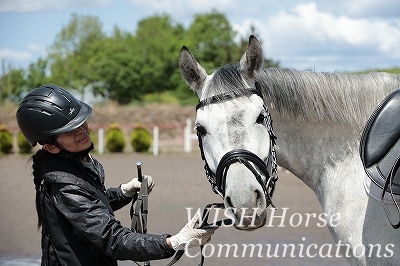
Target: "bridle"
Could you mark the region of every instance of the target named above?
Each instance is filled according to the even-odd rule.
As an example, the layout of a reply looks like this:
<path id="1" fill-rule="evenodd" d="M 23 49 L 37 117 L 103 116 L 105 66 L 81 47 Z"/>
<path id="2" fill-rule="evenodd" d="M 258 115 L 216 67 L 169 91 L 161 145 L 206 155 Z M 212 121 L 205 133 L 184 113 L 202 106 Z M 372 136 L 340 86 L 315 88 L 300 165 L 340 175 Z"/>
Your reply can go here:
<path id="1" fill-rule="evenodd" d="M 232 164 L 237 162 L 242 163 L 252 172 L 262 188 L 266 198 L 267 208 L 270 204 L 275 209 L 272 199 L 275 190 L 275 186 L 278 179 L 276 157 L 276 136 L 273 131 L 271 115 L 264 104 L 262 114 L 262 123 L 267 129 L 270 139 L 270 149 L 267 164 L 259 157 L 250 151 L 243 149 L 235 149 L 226 153 L 221 159 L 217 167 L 216 174 L 211 170 L 205 158 L 201 134 L 197 130 L 197 135 L 202 158 L 205 164 L 204 167 L 206 176 L 212 187 L 212 190 L 223 198 L 225 197 L 225 190 L 226 176 L 229 168 Z M 238 93 L 231 94 L 224 93 L 213 96 L 200 101 L 196 107 L 196 112 L 201 108 L 207 105 L 221 102 L 245 96 L 250 96 L 253 94 L 263 98 L 259 89 L 255 88 L 251 88 Z M 211 208 L 224 208 L 224 203 L 210 203 L 204 208 L 202 221 L 204 222 L 197 228 L 206 228 L 210 226 L 215 226 L 230 225 L 233 221 L 230 219 L 221 220 L 211 224 L 207 222 L 210 207 Z M 178 261 L 185 251 L 179 250 L 173 260 L 166 266 L 170 266 Z M 204 262 L 204 255 L 201 251 L 201 260 L 198 266 L 202 266 Z M 201 250 L 203 250 L 203 246 L 200 246 Z M 265 179 L 261 176 L 264 175 Z"/>
<path id="2" fill-rule="evenodd" d="M 224 198 L 225 196 L 225 191 L 226 177 L 229 167 L 234 163 L 238 162 L 244 164 L 254 175 L 261 186 L 266 197 L 267 205 L 268 207 L 270 205 L 275 208 L 274 204 L 272 202 L 272 198 L 275 190 L 275 186 L 278 179 L 276 157 L 276 136 L 273 131 L 271 115 L 265 105 L 262 114 L 262 123 L 267 129 L 270 139 L 270 150 L 267 162 L 266 164 L 260 157 L 249 151 L 244 149 L 235 149 L 226 153 L 221 159 L 218 165 L 215 174 L 210 168 L 205 157 L 201 135 L 198 130 L 197 135 L 202 159 L 205 163 L 204 167 L 207 178 L 211 185 L 214 192 Z M 225 93 L 219 94 L 205 99 L 199 102 L 196 107 L 196 112 L 201 108 L 207 105 L 221 102 L 245 96 L 250 96 L 253 94 L 263 98 L 259 89 L 255 88 L 251 88 L 238 93 L 233 94 Z M 266 178 L 262 179 L 262 174 Z"/>

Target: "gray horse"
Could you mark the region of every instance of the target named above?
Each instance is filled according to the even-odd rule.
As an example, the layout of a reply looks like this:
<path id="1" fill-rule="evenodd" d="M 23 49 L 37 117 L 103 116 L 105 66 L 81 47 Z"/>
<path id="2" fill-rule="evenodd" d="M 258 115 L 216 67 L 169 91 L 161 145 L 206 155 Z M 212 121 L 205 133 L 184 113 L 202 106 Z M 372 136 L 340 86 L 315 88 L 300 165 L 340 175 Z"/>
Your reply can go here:
<path id="1" fill-rule="evenodd" d="M 365 175 L 359 155 L 359 144 L 362 131 L 368 118 L 382 99 L 391 92 L 400 87 L 400 76 L 386 73 L 355 74 L 335 73 L 319 73 L 276 68 L 262 68 L 263 57 L 260 43 L 254 36 L 250 36 L 248 46 L 239 63 L 223 66 L 209 75 L 185 46 L 180 52 L 180 66 L 183 78 L 203 103 L 197 110 L 196 124 L 206 164 L 211 175 L 210 180 L 218 193 L 223 197 L 225 207 L 232 210 L 231 216 L 235 217 L 234 226 L 241 230 L 253 230 L 265 226 L 268 207 L 271 203 L 271 164 L 274 145 L 273 136 L 264 117 L 270 113 L 273 120 L 274 132 L 278 138 L 276 142 L 277 163 L 294 174 L 314 191 L 326 215 L 326 223 L 337 245 L 351 265 L 400 265 L 400 231 L 392 228 L 387 219 L 381 203 L 367 194 Z M 240 159 L 238 154 L 233 161 L 225 158 L 227 154 L 231 155 L 241 151 L 250 154 L 248 159 Z M 261 171 L 254 156 L 262 160 L 268 167 L 268 171 Z M 255 88 L 263 95 L 253 93 Z M 220 167 L 222 159 L 227 166 Z"/>

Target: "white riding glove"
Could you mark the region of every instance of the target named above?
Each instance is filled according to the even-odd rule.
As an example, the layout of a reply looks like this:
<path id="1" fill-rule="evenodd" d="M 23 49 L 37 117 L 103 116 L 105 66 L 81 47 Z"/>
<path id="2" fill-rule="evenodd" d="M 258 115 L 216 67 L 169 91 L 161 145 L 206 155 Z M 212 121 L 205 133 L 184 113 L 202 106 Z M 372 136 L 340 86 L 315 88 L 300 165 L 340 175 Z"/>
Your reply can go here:
<path id="1" fill-rule="evenodd" d="M 210 227 L 206 229 L 194 228 L 195 224 L 199 219 L 199 213 L 197 213 L 176 235 L 170 237 L 172 247 L 175 251 L 181 249 L 196 247 L 205 244 L 209 242 L 214 232 L 218 227 Z"/>
<path id="2" fill-rule="evenodd" d="M 133 178 L 131 181 L 125 184 L 121 184 L 121 189 L 124 195 L 128 197 L 132 197 L 140 190 L 141 186 L 141 182 L 138 181 L 138 178 Z M 154 186 L 155 186 L 155 182 L 154 182 L 152 177 L 148 175 L 145 175 L 146 178 L 147 176 L 148 188 L 148 192 L 149 194 Z"/>

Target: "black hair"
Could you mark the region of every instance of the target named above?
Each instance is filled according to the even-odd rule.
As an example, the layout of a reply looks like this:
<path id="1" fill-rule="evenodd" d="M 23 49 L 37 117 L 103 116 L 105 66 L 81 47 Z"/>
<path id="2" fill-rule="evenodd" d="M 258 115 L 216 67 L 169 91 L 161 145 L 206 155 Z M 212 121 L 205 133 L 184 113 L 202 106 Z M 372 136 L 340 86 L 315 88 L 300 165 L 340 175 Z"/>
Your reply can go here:
<path id="1" fill-rule="evenodd" d="M 42 223 L 41 208 L 40 209 L 41 199 L 41 193 L 43 180 L 44 180 L 42 172 L 42 164 L 46 156 L 48 156 L 50 153 L 43 149 L 39 149 L 32 157 L 31 155 L 30 161 L 32 161 L 33 177 L 33 181 L 35 186 L 36 194 L 35 200 L 38 219 L 37 227 L 38 229 L 41 227 Z"/>
<path id="2" fill-rule="evenodd" d="M 37 228 L 39 229 L 42 225 L 42 220 L 43 218 L 41 214 L 41 193 L 44 193 L 44 189 L 43 185 L 44 175 L 42 171 L 42 165 L 46 157 L 50 155 L 51 153 L 42 148 L 37 151 L 28 161 L 32 161 L 33 176 L 33 180 L 35 187 L 36 193 L 35 202 L 38 219 Z M 74 157 L 79 159 L 83 159 L 84 157 L 88 156 L 89 152 L 95 148 L 92 142 L 91 146 L 83 151 L 74 153 L 66 151 L 67 150 L 62 149 L 58 155 L 68 157 Z"/>

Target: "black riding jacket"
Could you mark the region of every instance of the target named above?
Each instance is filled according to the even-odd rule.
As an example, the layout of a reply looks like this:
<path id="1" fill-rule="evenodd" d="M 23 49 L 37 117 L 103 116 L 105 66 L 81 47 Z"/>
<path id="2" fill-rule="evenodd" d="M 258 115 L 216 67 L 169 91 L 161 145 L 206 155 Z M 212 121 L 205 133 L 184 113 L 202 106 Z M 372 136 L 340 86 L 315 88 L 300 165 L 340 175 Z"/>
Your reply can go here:
<path id="1" fill-rule="evenodd" d="M 168 258 L 174 254 L 174 250 L 170 249 L 166 243 L 166 235 L 139 234 L 121 225 L 114 215 L 113 211 L 117 210 L 130 203 L 132 199 L 123 195 L 120 187 L 116 188 L 104 189 L 104 170 L 100 163 L 93 159 L 97 174 L 83 166 L 80 160 L 76 158 L 71 158 L 64 155 L 56 155 L 50 154 L 44 160 L 42 166 L 42 173 L 45 181 L 40 190 L 41 201 L 40 206 L 42 221 L 42 265 L 88 266 L 92 265 L 101 266 L 117 265 L 117 260 L 127 260 L 144 261 Z"/>

